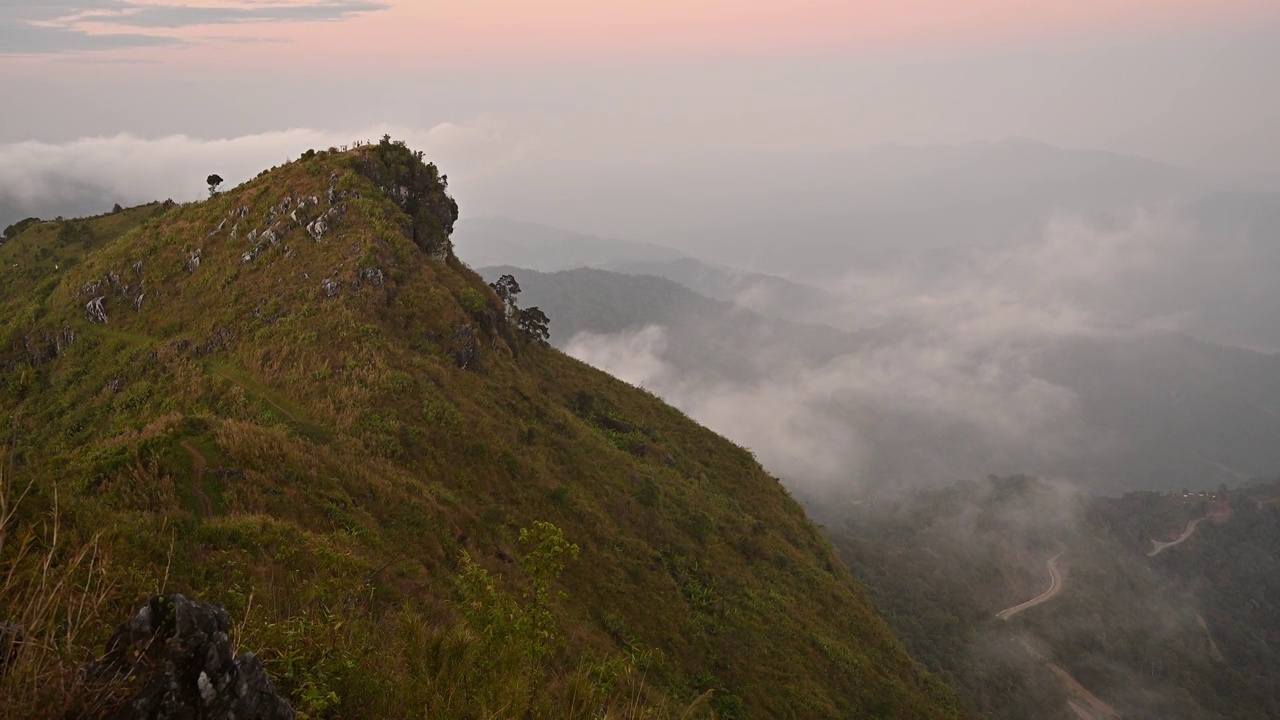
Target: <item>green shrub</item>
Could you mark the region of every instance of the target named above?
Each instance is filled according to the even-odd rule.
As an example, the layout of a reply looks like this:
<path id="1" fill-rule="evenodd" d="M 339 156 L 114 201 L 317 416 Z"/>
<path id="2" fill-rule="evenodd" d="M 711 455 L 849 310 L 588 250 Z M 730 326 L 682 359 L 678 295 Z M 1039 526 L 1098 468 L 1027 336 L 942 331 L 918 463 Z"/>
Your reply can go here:
<path id="1" fill-rule="evenodd" d="M 486 308 L 486 302 L 484 296 L 473 288 L 468 287 L 462 290 L 458 298 L 461 305 L 468 313 L 474 316 L 482 315 Z"/>

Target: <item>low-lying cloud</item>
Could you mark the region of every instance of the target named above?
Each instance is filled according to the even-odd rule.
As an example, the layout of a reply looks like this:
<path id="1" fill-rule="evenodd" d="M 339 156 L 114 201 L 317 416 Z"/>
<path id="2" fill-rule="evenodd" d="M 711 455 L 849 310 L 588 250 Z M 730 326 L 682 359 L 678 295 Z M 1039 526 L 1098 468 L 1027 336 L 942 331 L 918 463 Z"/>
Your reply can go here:
<path id="1" fill-rule="evenodd" d="M 693 377 L 665 360 L 666 330 L 660 326 L 648 326 L 637 331 L 606 335 L 581 333 L 566 343 L 565 352 L 631 383 L 654 392 L 708 426 L 753 450 L 765 465 L 808 494 L 841 493 L 900 482 L 933 481 L 988 472 L 1012 472 L 1065 449 L 1079 432 L 1074 425 L 1074 393 L 1028 374 L 1022 354 L 1012 347 L 975 351 L 945 345 L 940 337 L 915 337 L 849 354 L 818 367 L 797 367 L 750 382 L 714 381 Z"/>
<path id="2" fill-rule="evenodd" d="M 563 346 L 569 354 L 652 391 L 705 424 L 755 451 L 764 464 L 802 492 L 817 495 L 945 482 L 951 479 L 1023 472 L 1053 475 L 1096 462 L 1127 440 L 1108 428 L 1092 427 L 1075 387 L 1055 380 L 1042 369 L 1044 359 L 1076 340 L 1122 340 L 1196 327 L 1197 307 L 1181 303 L 1177 292 L 1222 258 L 1206 249 L 1205 238 L 1170 208 L 1137 210 L 1096 224 L 1069 217 L 1051 219 L 1037 238 L 1016 246 L 980 249 L 940 270 L 905 266 L 875 273 L 851 273 L 831 291 L 842 300 L 845 323 L 866 338 L 855 350 L 829 360 L 770 367 L 751 380 L 717 378 L 704 367 L 681 367 L 668 348 L 667 329 L 657 324 L 613 334 L 579 333 Z M 762 353 L 768 348 L 743 346 L 741 353 Z"/>
<path id="3" fill-rule="evenodd" d="M 424 129 L 383 126 L 347 131 L 295 129 L 223 139 L 200 139 L 179 135 L 157 138 L 143 138 L 130 135 L 87 138 L 65 143 L 23 142 L 0 146 L 0 228 L 26 216 L 74 216 L 103 212 L 117 202 L 128 205 L 169 198 L 180 201 L 197 199 L 208 191 L 203 178 L 215 172 L 226 179 L 229 187 L 253 178 L 261 171 L 298 157 L 305 150 L 339 147 L 389 134 L 423 151 L 453 178 L 479 178 L 523 153 L 524 141 L 508 132 L 500 125 L 483 119 L 468 125 L 447 123 Z M 453 190 L 465 194 L 466 183 L 458 183 Z"/>

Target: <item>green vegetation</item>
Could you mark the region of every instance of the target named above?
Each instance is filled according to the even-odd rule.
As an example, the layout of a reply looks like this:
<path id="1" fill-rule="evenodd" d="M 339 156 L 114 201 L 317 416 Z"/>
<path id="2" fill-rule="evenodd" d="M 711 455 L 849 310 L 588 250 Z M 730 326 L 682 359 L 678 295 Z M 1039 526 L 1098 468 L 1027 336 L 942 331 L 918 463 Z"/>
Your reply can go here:
<path id="1" fill-rule="evenodd" d="M 1038 594 L 1044 588 L 1043 559 L 1058 552 L 1057 539 L 1066 536 L 1053 507 L 1070 517 L 1072 504 L 1052 494 L 1045 485 L 1024 477 L 992 478 L 976 483 L 959 483 L 936 490 L 915 492 L 903 498 L 831 511 L 846 521 L 828 525 L 828 533 L 843 559 L 852 567 L 893 630 L 915 658 L 961 693 L 968 705 L 986 718 L 1065 720 L 1074 718 L 1060 682 L 1042 665 L 1031 660 L 1008 624 L 995 618 L 997 611 Z"/>
<path id="2" fill-rule="evenodd" d="M 276 683 L 305 717 L 930 718 L 962 715 L 952 692 L 915 666 L 801 509 L 750 455 L 656 399 L 544 346 L 546 316 L 521 329 L 496 293 L 452 255 L 448 235 L 457 212 L 441 174 L 401 145 L 388 141 L 348 153 L 315 153 L 195 205 L 145 206 L 73 223 L 64 244 L 59 223 L 33 223 L 0 247 L 0 466 L 0 617 L 27 628 L 14 671 L 0 681 L 0 717 L 44 717 L 52 706 L 90 717 L 118 697 L 75 688 L 75 670 L 148 593 L 180 592 L 225 606 L 237 625 L 237 645 L 259 653 Z"/>
<path id="3" fill-rule="evenodd" d="M 1048 663 L 1053 663 L 1125 717 L 1216 718 L 1275 717 L 1280 711 L 1279 623 L 1280 573 L 1280 482 L 1209 493 L 1132 493 L 1120 498 L 1088 497 L 1033 478 L 996 478 L 919 493 L 895 502 L 847 509 L 848 522 L 831 531 L 832 539 L 912 655 L 955 687 L 985 718 L 1074 717 L 1066 703 L 1073 690 Z M 1046 588 L 1045 560 L 1060 553 L 1065 585 L 1061 594 L 1004 622 L 995 613 L 1038 595 Z M 1208 516 L 1189 540 L 1152 557 L 1152 539 L 1168 541 L 1180 535 L 1189 520 Z"/>

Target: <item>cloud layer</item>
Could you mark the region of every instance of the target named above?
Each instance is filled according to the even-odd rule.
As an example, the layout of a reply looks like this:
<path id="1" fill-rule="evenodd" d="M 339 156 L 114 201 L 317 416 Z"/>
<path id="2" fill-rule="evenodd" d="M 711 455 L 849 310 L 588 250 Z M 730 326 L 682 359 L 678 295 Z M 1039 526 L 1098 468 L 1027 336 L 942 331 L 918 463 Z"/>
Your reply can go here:
<path id="1" fill-rule="evenodd" d="M 103 212 L 114 203 L 133 204 L 168 198 L 182 201 L 196 199 L 206 192 L 204 178 L 212 172 L 223 176 L 231 187 L 313 148 L 320 149 L 374 139 L 388 133 L 421 149 L 450 176 L 476 179 L 522 153 L 524 145 L 500 126 L 483 120 L 467 125 L 444 123 L 426 130 L 380 126 L 347 132 L 297 129 L 206 141 L 181 135 L 152 139 L 126 135 L 84 139 L 60 144 L 29 142 L 0 145 L 0 227 L 26 216 L 73 216 Z"/>
<path id="2" fill-rule="evenodd" d="M 1131 212 L 1101 223 L 1063 216 L 1049 221 L 1038 236 L 1014 247 L 976 249 L 966 259 L 937 270 L 908 265 L 879 272 L 852 272 L 832 292 L 842 300 L 844 321 L 866 338 L 855 350 L 821 363 L 798 361 L 769 368 L 752 379 L 716 377 L 705 367 L 684 367 L 668 346 L 668 329 L 658 324 L 614 334 L 579 333 L 564 346 L 567 353 L 658 394 L 708 426 L 753 449 L 762 461 L 802 493 L 818 495 L 942 482 L 956 478 L 1023 472 L 1054 474 L 1063 468 L 1105 463 L 1117 439 L 1089 423 L 1076 391 L 1046 375 L 1043 362 L 1069 343 L 1086 340 L 1125 340 L 1194 326 L 1195 306 L 1178 306 L 1176 289 L 1190 287 L 1191 278 L 1211 264 L 1218 253 L 1177 212 L 1158 209 Z M 741 353 L 767 353 L 767 340 L 741 348 Z"/>

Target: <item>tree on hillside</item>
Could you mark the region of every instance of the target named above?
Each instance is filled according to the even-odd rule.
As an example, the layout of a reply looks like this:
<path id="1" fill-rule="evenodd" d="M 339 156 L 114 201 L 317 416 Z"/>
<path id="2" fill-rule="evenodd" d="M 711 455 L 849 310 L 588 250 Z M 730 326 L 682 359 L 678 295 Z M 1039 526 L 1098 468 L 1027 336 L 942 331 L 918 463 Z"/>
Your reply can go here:
<path id="1" fill-rule="evenodd" d="M 517 314 L 517 327 L 521 332 L 534 341 L 545 344 L 549 339 L 549 319 L 537 306 L 519 310 Z"/>
<path id="2" fill-rule="evenodd" d="M 29 217 L 7 227 L 0 236 L 0 239 L 6 240 L 10 240 L 14 238 L 20 233 L 32 225 L 42 222 L 40 218 L 34 217 Z"/>
<path id="3" fill-rule="evenodd" d="M 217 193 L 218 186 L 224 183 L 224 179 L 218 174 L 212 174 L 207 177 L 206 181 L 209 186 L 209 191 L 211 197 Z"/>
<path id="4" fill-rule="evenodd" d="M 502 275 L 497 281 L 490 285 L 503 303 L 508 317 L 514 317 L 517 312 L 517 305 L 516 296 L 521 292 L 521 288 L 515 278 L 511 274 Z"/>

